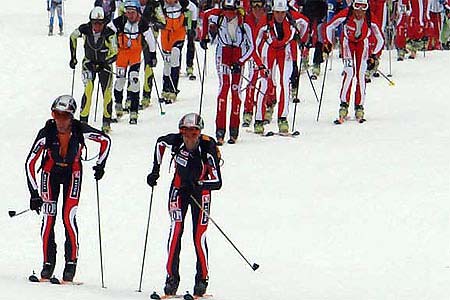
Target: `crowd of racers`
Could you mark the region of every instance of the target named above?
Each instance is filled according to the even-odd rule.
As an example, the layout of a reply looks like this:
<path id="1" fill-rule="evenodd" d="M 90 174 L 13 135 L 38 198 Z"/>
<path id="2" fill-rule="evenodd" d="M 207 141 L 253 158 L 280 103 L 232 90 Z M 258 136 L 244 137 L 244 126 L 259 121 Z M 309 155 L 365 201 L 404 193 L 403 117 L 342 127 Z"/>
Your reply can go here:
<path id="1" fill-rule="evenodd" d="M 127 1 L 97 0 L 90 14 L 89 22 L 78 27 L 70 36 L 71 58 L 70 67 L 74 69 L 77 64 L 76 53 L 77 39 L 83 36 L 85 54 L 82 64 L 82 75 L 85 88 L 81 105 L 81 122 L 88 122 L 95 77 L 98 73 L 104 100 L 103 131 L 110 132 L 114 111 L 118 119 L 129 112 L 129 124 L 137 124 L 139 109 L 150 106 L 152 92 L 157 84 L 158 100 L 171 104 L 185 92 L 178 89 L 181 71 L 183 46 L 187 40 L 186 73 L 190 79 L 195 79 L 193 61 L 207 53 L 199 50 L 195 41 L 207 52 L 214 44 L 215 60 L 219 84 L 217 96 L 216 135 L 219 144 L 223 144 L 228 129 L 230 143 L 236 143 L 240 127 L 249 127 L 253 121 L 254 133 L 264 134 L 264 125 L 271 122 L 274 109 L 277 108 L 276 119 L 280 133 L 288 133 L 289 104 L 298 101 L 298 85 L 300 73 L 305 73 L 314 81 L 321 73 L 321 66 L 334 48 L 343 62 L 343 77 L 340 98 L 339 121 L 347 119 L 353 81 L 355 81 L 354 109 L 356 118 L 362 120 L 364 116 L 364 100 L 366 85 L 377 72 L 383 49 L 397 49 L 397 61 L 416 58 L 417 51 L 449 49 L 450 23 L 450 6 L 448 0 L 262 0 L 211 0 L 198 2 L 194 0 L 133 0 Z M 157 56 L 162 57 L 163 79 L 154 78 L 154 69 L 157 65 Z M 228 126 L 226 111 L 230 92 L 231 106 Z M 140 82 L 141 65 L 144 72 L 144 83 Z"/>

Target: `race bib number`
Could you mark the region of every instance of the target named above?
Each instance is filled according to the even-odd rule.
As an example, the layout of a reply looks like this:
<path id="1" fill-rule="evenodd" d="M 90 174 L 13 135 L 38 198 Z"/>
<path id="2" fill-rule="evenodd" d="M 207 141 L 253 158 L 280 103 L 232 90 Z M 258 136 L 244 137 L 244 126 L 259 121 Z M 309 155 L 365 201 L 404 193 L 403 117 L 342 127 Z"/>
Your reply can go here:
<path id="1" fill-rule="evenodd" d="M 43 201 L 42 210 L 44 215 L 51 216 L 56 216 L 57 210 L 57 208 L 56 201 L 45 201 L 44 203 Z"/>

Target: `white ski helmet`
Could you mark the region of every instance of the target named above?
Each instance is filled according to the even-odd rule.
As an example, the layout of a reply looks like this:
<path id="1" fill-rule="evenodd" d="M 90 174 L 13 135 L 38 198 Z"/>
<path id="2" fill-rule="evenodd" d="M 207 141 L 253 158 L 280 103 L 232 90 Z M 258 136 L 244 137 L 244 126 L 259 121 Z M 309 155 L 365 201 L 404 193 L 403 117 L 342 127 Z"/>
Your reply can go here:
<path id="1" fill-rule="evenodd" d="M 368 0 L 354 0 L 352 4 L 353 8 L 356 9 L 367 10 L 369 6 Z"/>
<path id="2" fill-rule="evenodd" d="M 73 116 L 75 112 L 77 107 L 75 99 L 72 96 L 68 95 L 61 95 L 55 99 L 51 107 L 51 110 L 54 111 L 66 112 L 72 115 Z"/>
<path id="3" fill-rule="evenodd" d="M 274 11 L 283 12 L 287 12 L 288 10 L 288 5 L 287 0 L 274 0 L 273 6 L 272 9 Z"/>
<path id="4" fill-rule="evenodd" d="M 195 113 L 189 113 L 185 115 L 184 115 L 179 122 L 179 129 L 186 128 L 196 128 L 201 130 L 204 128 L 204 124 L 203 120 L 199 114 Z"/>
<path id="5" fill-rule="evenodd" d="M 237 5 L 236 0 L 223 0 L 222 3 L 222 9 L 236 9 L 237 7 Z"/>
<path id="6" fill-rule="evenodd" d="M 104 11 L 102 7 L 96 6 L 91 11 L 89 17 L 90 21 L 102 21 L 102 23 L 105 19 L 105 16 Z"/>

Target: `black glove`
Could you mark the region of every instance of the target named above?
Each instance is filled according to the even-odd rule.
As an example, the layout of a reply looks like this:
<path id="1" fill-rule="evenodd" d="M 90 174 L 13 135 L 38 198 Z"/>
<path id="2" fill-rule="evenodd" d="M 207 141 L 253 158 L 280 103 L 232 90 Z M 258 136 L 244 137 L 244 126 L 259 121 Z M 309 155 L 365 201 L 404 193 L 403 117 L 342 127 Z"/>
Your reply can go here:
<path id="1" fill-rule="evenodd" d="M 207 38 L 205 38 L 200 41 L 200 46 L 202 49 L 206 50 L 208 49 L 208 45 L 207 44 L 211 41 Z"/>
<path id="2" fill-rule="evenodd" d="M 103 176 L 105 172 L 104 169 L 104 167 L 100 165 L 97 165 L 93 167 L 94 173 L 94 177 L 97 181 L 101 179 Z"/>
<path id="3" fill-rule="evenodd" d="M 377 55 L 372 54 L 372 56 L 371 54 L 367 61 L 367 70 L 371 71 L 371 70 L 375 69 L 376 63 L 376 61 L 379 59 L 375 56 Z"/>
<path id="4" fill-rule="evenodd" d="M 72 57 L 69 63 L 69 65 L 71 69 L 75 69 L 75 68 L 77 64 L 77 60 L 74 56 L 73 59 Z"/>
<path id="5" fill-rule="evenodd" d="M 36 211 L 38 215 L 39 213 L 40 215 L 41 208 L 43 204 L 43 200 L 42 199 L 39 195 L 38 192 L 36 192 L 32 194 L 30 198 L 30 209 Z"/>
<path id="6" fill-rule="evenodd" d="M 157 185 L 157 181 L 159 178 L 159 172 L 155 170 L 148 174 L 147 179 L 147 184 L 151 187 L 153 187 Z"/>
<path id="7" fill-rule="evenodd" d="M 241 73 L 241 65 L 238 63 L 233 63 L 230 67 L 231 73 Z"/>
<path id="8" fill-rule="evenodd" d="M 326 52 L 324 53 L 329 54 L 332 50 L 332 44 L 330 43 L 324 43 L 323 46 L 323 52 Z"/>

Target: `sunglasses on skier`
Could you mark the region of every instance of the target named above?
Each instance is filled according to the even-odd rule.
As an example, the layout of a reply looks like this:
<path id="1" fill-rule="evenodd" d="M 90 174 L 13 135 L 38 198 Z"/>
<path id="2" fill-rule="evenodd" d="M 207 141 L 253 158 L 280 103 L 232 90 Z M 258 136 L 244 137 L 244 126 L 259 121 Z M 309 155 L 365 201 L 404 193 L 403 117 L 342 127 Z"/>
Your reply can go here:
<path id="1" fill-rule="evenodd" d="M 262 8 L 264 7 L 264 3 L 262 2 L 251 2 L 251 7 L 254 8 Z"/>
<path id="2" fill-rule="evenodd" d="M 200 134 L 201 130 L 199 128 L 191 127 L 183 127 L 181 128 L 180 129 L 180 133 L 184 136 L 188 137 L 189 138 L 197 138 Z"/>
<path id="3" fill-rule="evenodd" d="M 65 112 L 55 110 L 51 112 L 54 119 L 60 120 L 64 120 L 71 119 L 72 117 L 71 113 Z"/>
<path id="4" fill-rule="evenodd" d="M 354 2 L 353 4 L 353 8 L 356 10 L 361 10 L 366 11 L 368 9 L 368 5 L 369 4 L 365 3 Z"/>

